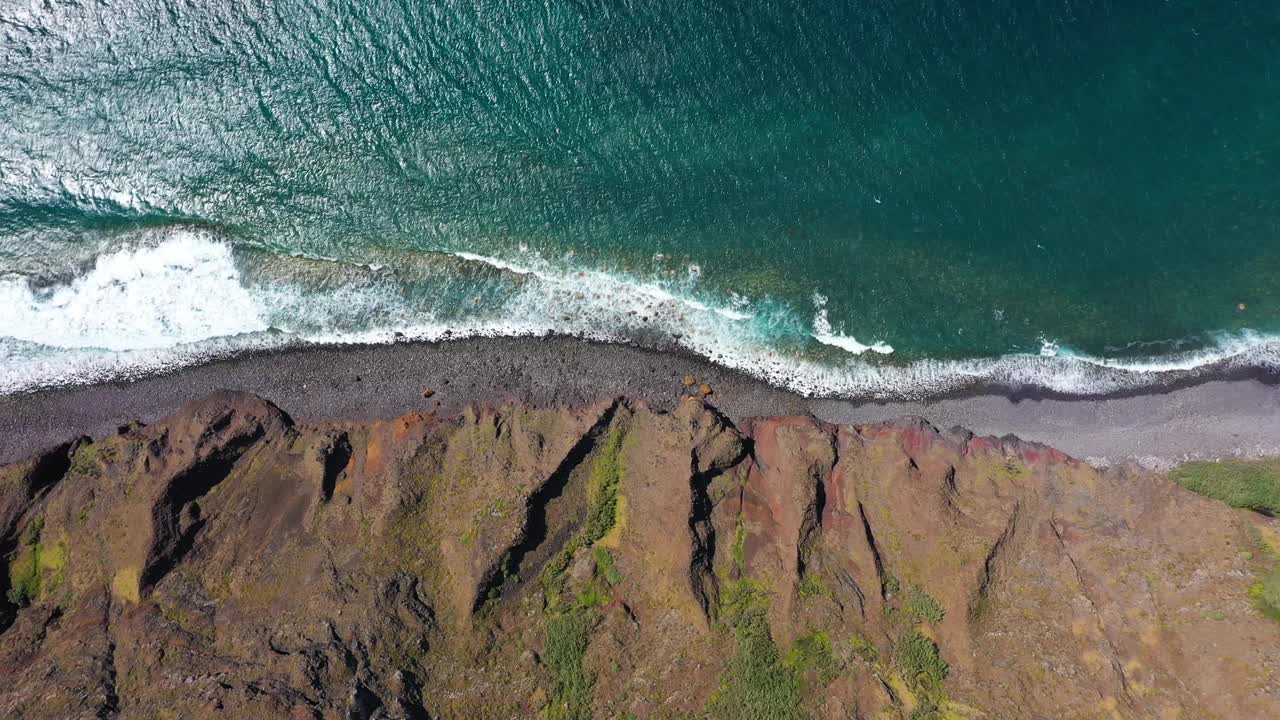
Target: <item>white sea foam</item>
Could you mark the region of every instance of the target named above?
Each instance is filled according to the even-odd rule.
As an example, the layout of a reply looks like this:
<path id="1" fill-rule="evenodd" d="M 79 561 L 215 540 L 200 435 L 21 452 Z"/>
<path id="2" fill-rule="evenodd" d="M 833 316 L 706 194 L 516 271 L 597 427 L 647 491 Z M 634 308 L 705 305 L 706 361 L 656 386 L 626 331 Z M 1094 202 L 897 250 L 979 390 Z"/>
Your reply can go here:
<path id="1" fill-rule="evenodd" d="M 567 288 L 575 292 L 585 289 L 590 289 L 616 299 L 630 302 L 630 310 L 648 310 L 667 304 L 680 305 L 696 311 L 711 311 L 729 320 L 740 321 L 752 319 L 753 314 L 732 308 L 711 306 L 696 299 L 677 295 L 655 283 L 643 282 L 596 270 L 582 270 L 570 272 L 554 269 L 534 259 L 541 267 L 517 264 L 498 258 L 462 251 L 449 253 L 462 259 L 486 264 L 499 269 L 521 275 L 534 276 L 550 289 L 561 290 Z M 691 265 L 690 276 L 696 276 L 692 269 L 696 267 Z"/>
<path id="2" fill-rule="evenodd" d="M 53 350 L 43 346 L 0 338 L 0 395 L 38 388 L 82 384 L 112 380 L 125 380 L 232 357 L 246 350 L 282 349 L 298 343 L 298 339 L 278 334 L 261 333 L 206 340 L 196 343 L 136 350 L 106 351 L 89 348 L 65 348 Z"/>
<path id="3" fill-rule="evenodd" d="M 98 348 L 115 351 L 160 348 L 267 329 L 259 308 L 241 283 L 229 246 L 194 230 L 171 230 L 159 243 L 126 247 L 99 257 L 88 272 L 66 285 L 34 290 L 27 279 L 14 275 L 0 278 L 0 306 L 9 310 L 0 321 L 0 336 L 61 348 Z"/>
<path id="4" fill-rule="evenodd" d="M 0 318 L 0 392 L 129 376 L 211 360 L 248 349 L 281 347 L 297 343 L 374 344 L 402 340 L 571 334 L 597 340 L 672 343 L 719 363 L 803 394 L 866 398 L 919 398 L 977 386 L 1031 387 L 1071 395 L 1094 395 L 1163 384 L 1223 370 L 1263 367 L 1280 372 L 1280 340 L 1250 332 L 1223 338 L 1215 346 L 1200 351 L 1140 360 L 1089 357 L 1047 340 L 1041 353 L 958 361 L 924 360 L 903 365 L 872 361 L 865 353 L 892 353 L 886 343 L 865 344 L 832 328 L 822 295 L 814 296 L 815 314 L 808 327 L 790 310 L 734 295 L 724 302 L 697 295 L 696 285 L 674 287 L 605 272 L 558 267 L 526 253 L 520 262 L 465 252 L 454 253 L 455 258 L 510 274 L 507 290 L 464 312 L 416 301 L 394 277 L 395 269 L 359 267 L 363 279 L 320 290 L 242 275 L 229 245 L 206 233 L 183 229 L 101 256 L 85 274 L 66 284 L 33 290 L 25 277 L 0 277 L 0 304 L 15 311 Z M 843 361 L 819 360 L 801 348 L 785 349 L 806 335 L 849 353 Z M 446 269 L 438 281 L 441 288 L 469 287 Z"/>
<path id="5" fill-rule="evenodd" d="M 853 337 L 834 332 L 828 318 L 827 305 L 828 297 L 815 292 L 813 296 L 813 301 L 816 309 L 813 324 L 812 336 L 821 343 L 840 348 L 854 355 L 858 355 L 871 351 L 881 354 L 889 354 L 893 352 L 893 347 L 883 342 L 876 342 L 870 345 L 866 345 L 858 341 Z"/>

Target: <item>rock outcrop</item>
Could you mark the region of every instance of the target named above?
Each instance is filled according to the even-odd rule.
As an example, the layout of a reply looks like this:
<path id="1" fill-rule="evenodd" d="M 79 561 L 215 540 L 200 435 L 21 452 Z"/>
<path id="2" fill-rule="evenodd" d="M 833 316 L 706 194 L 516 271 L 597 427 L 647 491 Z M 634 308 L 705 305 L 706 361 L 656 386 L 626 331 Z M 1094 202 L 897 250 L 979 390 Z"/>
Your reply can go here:
<path id="1" fill-rule="evenodd" d="M 829 426 L 807 418 L 760 418 L 735 426 L 702 399 L 689 398 L 668 414 L 620 400 L 576 410 L 511 407 L 470 411 L 458 419 L 412 414 L 386 422 L 301 425 L 260 397 L 224 391 L 152 426 L 129 425 L 110 437 L 78 439 L 0 469 L 0 676 L 0 718 L 603 718 L 648 717 L 983 718 L 1280 718 L 1280 624 L 1255 610 L 1246 591 L 1280 538 L 1277 520 L 1222 506 L 1136 468 L 1100 471 L 1036 443 L 938 430 L 918 418 L 867 426 Z"/>

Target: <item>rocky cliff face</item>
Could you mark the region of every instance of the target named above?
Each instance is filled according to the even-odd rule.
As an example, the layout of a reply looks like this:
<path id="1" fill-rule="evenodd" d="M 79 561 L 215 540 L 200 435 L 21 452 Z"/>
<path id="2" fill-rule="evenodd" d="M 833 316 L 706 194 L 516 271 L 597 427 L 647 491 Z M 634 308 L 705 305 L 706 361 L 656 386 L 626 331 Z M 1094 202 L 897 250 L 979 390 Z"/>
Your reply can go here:
<path id="1" fill-rule="evenodd" d="M 110 438 L 76 440 L 0 470 L 0 585 L 0 716 L 8 718 L 508 718 L 713 717 L 736 718 L 1280 718 L 1280 625 L 1258 613 L 1246 595 L 1253 574 L 1280 542 L 1275 520 L 1218 505 L 1156 476 L 1129 470 L 1098 471 L 1044 446 L 936 429 L 917 418 L 873 426 L 827 426 L 806 418 L 760 418 L 735 427 L 703 401 L 690 398 L 666 415 L 621 400 L 575 411 L 510 407 L 447 419 L 413 414 L 382 423 L 302 426 L 259 397 L 217 393 L 156 425 L 126 427 Z"/>

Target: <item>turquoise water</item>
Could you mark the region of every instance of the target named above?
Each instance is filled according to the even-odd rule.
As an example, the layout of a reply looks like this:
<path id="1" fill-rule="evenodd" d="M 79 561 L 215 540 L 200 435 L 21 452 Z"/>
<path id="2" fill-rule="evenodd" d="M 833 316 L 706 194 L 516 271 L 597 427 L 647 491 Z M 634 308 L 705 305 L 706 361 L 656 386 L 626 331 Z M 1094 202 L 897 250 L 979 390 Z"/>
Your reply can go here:
<path id="1" fill-rule="evenodd" d="M 0 392 L 127 375 L 266 346 L 557 332 L 687 349 L 805 392 L 859 396 L 921 396 L 974 384 L 1031 385 L 1082 395 L 1158 384 L 1227 367 L 1280 368 L 1280 6 L 1263 2 L 1008 0 L 997 2 L 418 2 L 129 0 L 110 4 L 0 3 Z"/>

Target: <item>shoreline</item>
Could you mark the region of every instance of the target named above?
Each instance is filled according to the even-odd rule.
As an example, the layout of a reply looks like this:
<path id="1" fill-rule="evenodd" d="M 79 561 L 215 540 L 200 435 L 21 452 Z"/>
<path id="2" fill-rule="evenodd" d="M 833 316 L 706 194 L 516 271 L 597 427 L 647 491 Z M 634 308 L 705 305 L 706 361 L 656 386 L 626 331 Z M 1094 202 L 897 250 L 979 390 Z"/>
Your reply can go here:
<path id="1" fill-rule="evenodd" d="M 366 336 L 309 340 L 276 331 L 257 333 L 249 342 L 237 335 L 144 350 L 132 350 L 80 357 L 56 356 L 35 362 L 20 362 L 0 375 L 0 398 L 85 386 L 129 382 L 178 372 L 191 367 L 272 355 L 404 345 L 430 345 L 468 341 L 567 340 L 603 345 L 619 345 L 710 362 L 754 380 L 806 398 L 846 399 L 859 404 L 960 399 L 989 395 L 1006 396 L 1013 400 L 1101 400 L 1158 394 L 1215 381 L 1257 380 L 1268 385 L 1280 384 L 1280 335 L 1260 335 L 1249 330 L 1237 338 L 1222 337 L 1216 346 L 1146 358 L 1096 357 L 1068 352 L 1049 355 L 1013 352 L 987 357 L 926 357 L 892 354 L 859 366 L 831 364 L 800 356 L 777 361 L 749 352 L 744 357 L 691 347 L 680 341 L 681 335 L 658 330 L 614 337 L 587 332 L 536 330 L 490 332 L 473 328 L 466 330 Z M 832 344 L 814 336 L 819 345 Z"/>
<path id="2" fill-rule="evenodd" d="M 0 397 L 0 463 L 10 462 L 78 434 L 99 437 L 130 421 L 152 422 L 177 410 L 184 403 L 223 388 L 245 390 L 267 398 L 301 421 L 389 418 L 412 411 L 457 415 L 469 404 L 523 403 L 540 406 L 580 405 L 623 395 L 663 411 L 673 406 L 685 391 L 680 380 L 688 373 L 714 389 L 711 401 L 735 422 L 750 416 L 809 415 L 838 424 L 871 422 L 918 414 L 943 429 L 959 424 L 981 435 L 1012 435 L 1049 445 L 1095 465 L 1134 461 L 1150 467 L 1166 467 L 1182 460 L 1280 454 L 1280 377 L 1264 371 L 1239 371 L 1186 379 L 1166 385 L 1091 397 L 1075 397 L 1036 388 L 973 387 L 920 401 L 884 401 L 805 397 L 687 352 L 590 341 L 566 336 L 482 338 L 356 346 L 314 346 L 250 352 L 134 379 L 51 388 Z M 421 397 L 424 387 L 435 391 L 431 399 Z"/>

